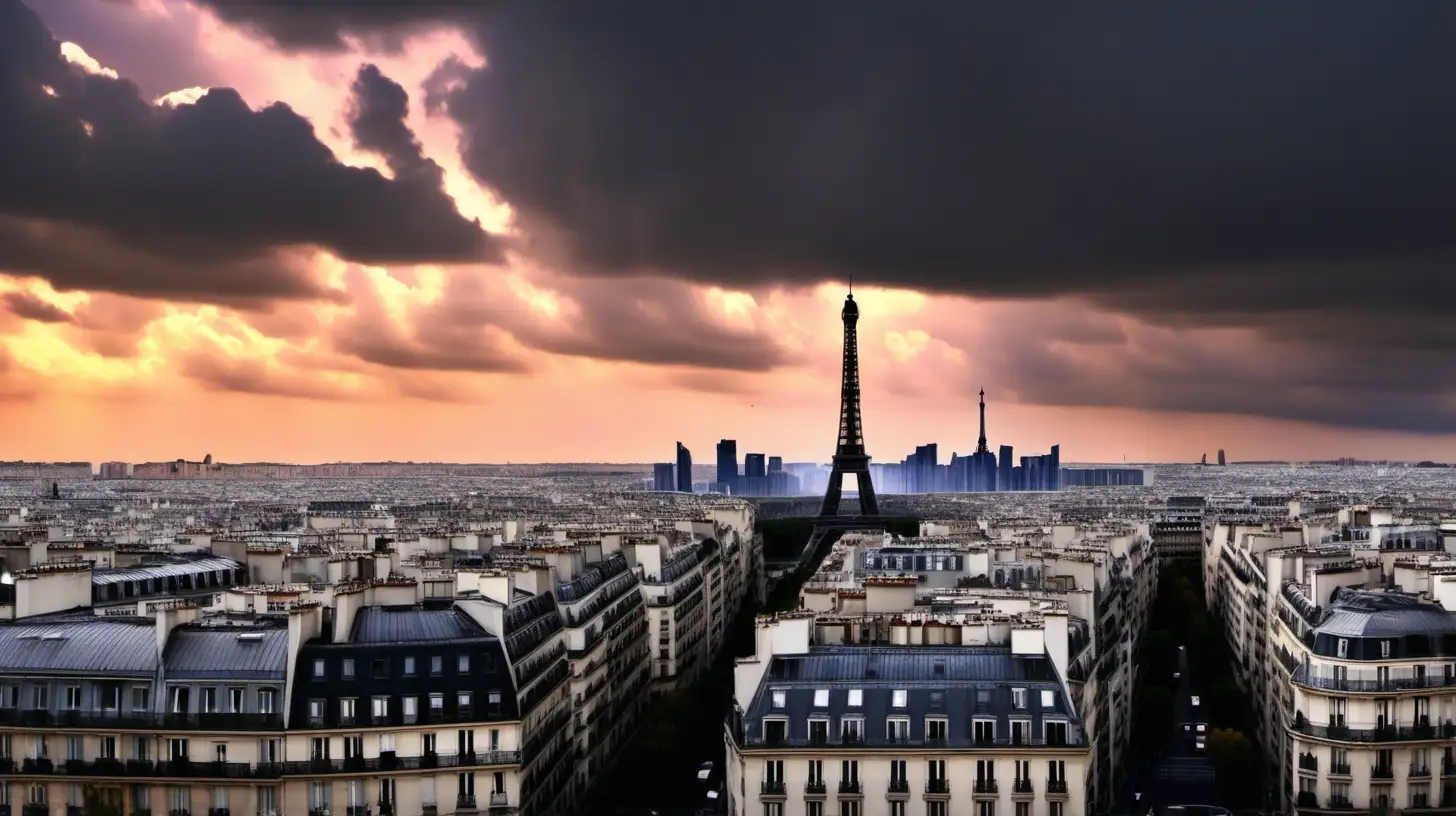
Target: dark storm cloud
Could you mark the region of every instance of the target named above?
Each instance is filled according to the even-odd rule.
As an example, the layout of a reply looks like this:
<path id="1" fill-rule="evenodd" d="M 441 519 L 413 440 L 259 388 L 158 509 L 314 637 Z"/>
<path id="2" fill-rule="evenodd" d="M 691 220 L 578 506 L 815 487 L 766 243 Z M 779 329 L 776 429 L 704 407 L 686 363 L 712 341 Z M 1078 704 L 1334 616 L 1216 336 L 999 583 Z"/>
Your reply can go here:
<path id="1" fill-rule="evenodd" d="M 4 294 L 0 301 L 8 311 L 20 318 L 47 323 L 64 323 L 71 322 L 72 316 L 62 309 L 41 299 L 32 293 L 23 291 L 12 291 Z"/>
<path id="2" fill-rule="evenodd" d="M 373 263 L 495 261 L 501 258 L 494 240 L 475 223 L 462 218 L 435 178 L 423 173 L 391 180 L 372 170 L 344 166 L 315 136 L 311 124 L 281 103 L 255 112 L 231 89 L 214 89 L 193 105 L 159 107 L 146 102 L 132 83 L 87 75 L 63 61 L 55 41 L 32 13 L 14 0 L 0 0 L 0 156 L 0 216 L 7 217 L 0 234 L 0 267 L 41 274 L 64 286 L 85 285 L 117 291 L 158 294 L 211 292 L 214 296 L 307 296 L 317 286 L 284 270 L 257 270 L 282 248 L 317 244 L 351 260 Z M 73 247 L 48 239 L 50 229 L 87 230 L 93 246 Z M 126 262 L 140 257 L 159 259 L 159 264 Z M 112 251 L 122 253 L 120 268 L 110 260 Z"/>
<path id="3" fill-rule="evenodd" d="M 1456 76 L 1450 5 L 1290 3 L 1059 5 L 1054 15 L 1035 4 L 847 3 L 823 15 L 808 3 L 679 3 L 579 4 L 542 2 L 505 5 L 478 29 L 489 64 L 449 100 L 463 127 L 468 168 L 527 216 L 554 229 L 583 268 L 616 273 L 650 270 L 720 280 L 811 279 L 854 272 L 859 280 L 997 295 L 1150 292 L 1153 308 L 1192 303 L 1203 293 L 1182 283 L 1200 270 L 1264 263 L 1303 282 L 1245 290 L 1245 309 L 1272 310 L 1326 299 L 1326 277 L 1341 275 L 1337 261 L 1446 257 L 1456 248 L 1456 162 L 1449 153 L 1456 120 L 1447 89 Z M 1338 291 L 1430 282 L 1423 272 L 1393 262 L 1383 281 L 1335 279 Z"/>
<path id="4" fill-rule="evenodd" d="M 346 36 L 360 39 L 373 48 L 397 50 L 406 34 L 430 24 L 471 19 L 483 9 L 488 0 L 192 0 L 198 5 L 211 8 L 224 20 L 248 28 L 286 48 L 309 50 L 338 50 L 347 47 Z"/>
<path id="5" fill-rule="evenodd" d="M 352 111 L 349 119 L 352 138 L 357 147 L 380 154 L 385 159 L 400 181 L 411 183 L 426 183 L 438 189 L 443 187 L 443 171 L 436 163 L 425 156 L 421 145 L 405 121 L 408 112 L 409 98 L 403 87 L 386 76 L 373 64 L 362 65 L 351 88 Z"/>

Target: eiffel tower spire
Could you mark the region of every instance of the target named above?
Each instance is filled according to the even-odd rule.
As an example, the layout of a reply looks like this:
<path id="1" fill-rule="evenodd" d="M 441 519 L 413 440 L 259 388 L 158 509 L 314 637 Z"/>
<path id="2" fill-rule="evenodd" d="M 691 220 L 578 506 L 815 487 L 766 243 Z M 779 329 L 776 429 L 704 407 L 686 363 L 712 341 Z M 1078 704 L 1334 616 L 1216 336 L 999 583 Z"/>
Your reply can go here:
<path id="1" fill-rule="evenodd" d="M 863 439 L 857 347 L 857 325 L 859 310 L 851 292 L 847 296 L 841 315 L 844 326 L 844 342 L 840 418 L 838 440 L 827 491 L 821 510 L 821 516 L 837 515 L 842 489 L 843 476 L 847 473 L 854 474 L 858 487 L 862 516 L 878 516 L 878 507 L 869 471 L 870 458 L 866 453 Z"/>
<path id="2" fill-rule="evenodd" d="M 977 447 L 975 453 L 988 453 L 986 430 L 985 403 L 985 392 L 983 387 L 980 391 L 980 432 Z"/>

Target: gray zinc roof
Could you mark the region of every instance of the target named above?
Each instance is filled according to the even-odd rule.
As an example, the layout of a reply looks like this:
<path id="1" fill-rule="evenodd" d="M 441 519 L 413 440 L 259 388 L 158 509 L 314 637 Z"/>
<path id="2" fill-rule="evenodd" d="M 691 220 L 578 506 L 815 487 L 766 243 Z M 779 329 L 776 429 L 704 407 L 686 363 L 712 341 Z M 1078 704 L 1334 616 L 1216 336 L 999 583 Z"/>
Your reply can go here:
<path id="1" fill-rule="evenodd" d="M 1416 634 L 1433 635 L 1456 634 L 1456 615 L 1435 604 L 1423 603 L 1412 597 L 1385 593 L 1363 592 L 1340 587 L 1336 592 L 1324 618 L 1315 629 L 1317 633 L 1345 637 L 1392 638 Z"/>
<path id="2" fill-rule="evenodd" d="M 198 574 L 223 570 L 237 570 L 241 565 L 231 558 L 211 557 L 170 564 L 100 570 L 92 571 L 92 585 L 103 585 L 117 582 Z"/>
<path id="3" fill-rule="evenodd" d="M 148 622 L 124 622 L 92 617 L 88 620 L 62 620 L 11 625 L 0 627 L 0 673 L 77 673 L 94 675 L 109 674 L 153 674 L 158 666 L 155 628 Z"/>
<path id="4" fill-rule="evenodd" d="M 910 738 L 923 740 L 926 716 L 944 715 L 948 721 L 951 744 L 971 739 L 972 718 L 995 718 L 999 735 L 1009 734 L 1009 719 L 1028 720 L 1033 740 L 1041 734 L 1045 721 L 1064 721 L 1080 734 L 1080 719 L 1068 709 L 1062 686 L 1047 658 L 1013 657 L 1008 648 L 971 646 L 857 647 L 815 647 L 806 655 L 776 655 L 743 715 L 750 738 L 760 734 L 764 717 L 782 717 L 788 720 L 791 739 L 806 739 L 810 715 L 827 717 L 837 724 L 847 715 L 864 718 L 870 741 L 884 737 L 885 723 L 891 716 L 910 719 Z M 1013 702 L 1013 688 L 1025 689 L 1023 708 L 1016 708 Z M 850 690 L 859 690 L 859 704 L 850 705 Z M 895 691 L 904 691 L 904 706 L 896 706 Z M 774 691 L 783 693 L 783 706 L 775 706 Z"/>
<path id="5" fill-rule="evenodd" d="M 488 634 L 464 613 L 453 609 L 442 610 L 394 609 L 378 607 L 366 607 L 358 611 L 355 621 L 352 640 L 356 643 L 397 643 L 487 638 Z"/>
<path id="6" fill-rule="evenodd" d="M 199 628 L 195 629 L 179 629 L 172 632 L 164 654 L 164 670 L 168 678 L 262 680 L 283 680 L 286 676 L 288 632 L 284 629 Z"/>

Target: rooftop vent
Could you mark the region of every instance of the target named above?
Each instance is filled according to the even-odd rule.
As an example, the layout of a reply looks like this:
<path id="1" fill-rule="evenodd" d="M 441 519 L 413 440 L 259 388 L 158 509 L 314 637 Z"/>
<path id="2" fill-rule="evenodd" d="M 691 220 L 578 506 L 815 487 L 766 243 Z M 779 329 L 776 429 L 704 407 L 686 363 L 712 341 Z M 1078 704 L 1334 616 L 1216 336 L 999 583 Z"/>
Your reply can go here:
<path id="1" fill-rule="evenodd" d="M 67 636 L 60 633 L 47 633 L 42 635 L 40 639 L 46 641 L 53 641 L 66 640 Z"/>
<path id="2" fill-rule="evenodd" d="M 259 632 L 251 632 L 237 635 L 237 640 L 245 642 L 259 642 L 264 638 L 264 634 Z"/>

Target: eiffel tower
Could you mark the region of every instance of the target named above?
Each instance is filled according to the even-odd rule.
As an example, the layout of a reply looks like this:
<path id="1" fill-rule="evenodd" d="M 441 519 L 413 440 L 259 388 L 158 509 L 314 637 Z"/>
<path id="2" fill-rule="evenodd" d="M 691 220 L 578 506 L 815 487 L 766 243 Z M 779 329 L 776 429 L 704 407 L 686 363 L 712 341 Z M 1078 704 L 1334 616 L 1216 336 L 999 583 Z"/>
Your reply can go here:
<path id="1" fill-rule="evenodd" d="M 850 291 L 843 308 L 844 343 L 840 422 L 838 441 L 827 490 L 810 538 L 800 556 L 798 567 L 813 569 L 844 532 L 851 530 L 884 531 L 885 523 L 880 514 L 869 470 L 870 458 L 863 443 L 857 348 L 857 325 L 859 310 Z M 859 515 L 840 515 L 843 480 L 847 473 L 856 476 L 860 508 Z"/>
<path id="2" fill-rule="evenodd" d="M 820 518 L 838 516 L 844 475 L 851 474 L 856 476 L 862 516 L 879 516 L 878 506 L 869 470 L 870 458 L 865 451 L 863 439 L 857 349 L 857 324 L 859 312 L 851 291 L 848 295 L 842 311 L 844 337 L 840 419 L 838 441 L 827 489 L 820 513 Z"/>

